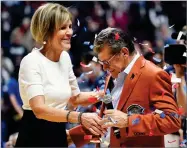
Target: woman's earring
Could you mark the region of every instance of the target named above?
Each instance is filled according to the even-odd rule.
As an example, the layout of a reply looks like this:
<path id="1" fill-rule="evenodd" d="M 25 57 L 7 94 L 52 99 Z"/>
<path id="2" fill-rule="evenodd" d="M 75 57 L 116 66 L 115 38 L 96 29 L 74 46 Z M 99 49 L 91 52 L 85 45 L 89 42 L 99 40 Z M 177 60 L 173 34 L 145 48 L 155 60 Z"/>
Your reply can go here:
<path id="1" fill-rule="evenodd" d="M 43 41 L 44 46 L 46 43 L 46 41 Z"/>

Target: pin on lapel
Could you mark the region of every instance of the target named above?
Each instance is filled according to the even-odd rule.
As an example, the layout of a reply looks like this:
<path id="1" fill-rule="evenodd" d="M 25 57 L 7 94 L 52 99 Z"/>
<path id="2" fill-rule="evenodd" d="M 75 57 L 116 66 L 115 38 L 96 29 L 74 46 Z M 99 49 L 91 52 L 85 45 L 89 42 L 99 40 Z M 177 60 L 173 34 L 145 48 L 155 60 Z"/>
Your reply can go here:
<path id="1" fill-rule="evenodd" d="M 130 78 L 132 80 L 135 76 L 135 74 L 133 72 Z"/>

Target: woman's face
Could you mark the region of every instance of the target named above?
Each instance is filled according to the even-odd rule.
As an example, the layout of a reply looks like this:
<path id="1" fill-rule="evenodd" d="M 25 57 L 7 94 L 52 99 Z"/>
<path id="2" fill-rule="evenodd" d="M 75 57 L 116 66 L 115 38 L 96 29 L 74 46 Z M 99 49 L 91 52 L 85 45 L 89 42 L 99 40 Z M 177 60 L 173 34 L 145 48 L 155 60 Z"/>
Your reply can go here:
<path id="1" fill-rule="evenodd" d="M 66 51 L 70 49 L 71 47 L 71 38 L 73 33 L 72 26 L 72 22 L 69 20 L 68 22 L 59 28 L 59 30 L 55 31 L 52 40 L 51 38 L 51 42 L 53 49 L 54 49 L 58 51 L 66 50 L 64 51 Z"/>

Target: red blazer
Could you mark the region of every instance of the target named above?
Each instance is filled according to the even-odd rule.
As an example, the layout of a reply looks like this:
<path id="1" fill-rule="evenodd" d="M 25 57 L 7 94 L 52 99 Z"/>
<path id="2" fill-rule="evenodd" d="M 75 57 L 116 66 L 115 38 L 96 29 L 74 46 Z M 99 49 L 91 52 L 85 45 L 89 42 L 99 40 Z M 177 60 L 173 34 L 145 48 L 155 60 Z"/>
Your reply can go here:
<path id="1" fill-rule="evenodd" d="M 132 110 L 136 113 L 136 107 L 142 110 L 142 114 L 133 114 L 129 116 L 128 120 L 129 124 L 127 128 L 120 128 L 121 137 L 118 141 L 114 135 L 113 129 L 111 130 L 110 141 L 110 147 L 164 147 L 164 135 L 178 131 L 180 128 L 180 118 L 174 117 L 171 113 L 177 113 L 178 109 L 176 102 L 172 93 L 171 80 L 168 74 L 160 68 L 155 65 L 149 61 L 145 60 L 141 55 L 135 63 L 130 72 L 127 76 L 125 80 L 124 85 L 117 109 L 122 111 L 125 113 Z M 81 125 L 70 130 L 70 135 L 76 146 L 81 146 L 90 140 L 84 141 L 84 135 L 90 133 L 83 129 Z M 152 111 L 151 106 L 153 106 L 157 109 L 164 111 L 166 116 L 162 119 L 159 114 L 153 114 Z M 133 124 L 136 119 L 140 120 L 138 124 Z M 151 131 L 152 136 L 149 136 Z"/>

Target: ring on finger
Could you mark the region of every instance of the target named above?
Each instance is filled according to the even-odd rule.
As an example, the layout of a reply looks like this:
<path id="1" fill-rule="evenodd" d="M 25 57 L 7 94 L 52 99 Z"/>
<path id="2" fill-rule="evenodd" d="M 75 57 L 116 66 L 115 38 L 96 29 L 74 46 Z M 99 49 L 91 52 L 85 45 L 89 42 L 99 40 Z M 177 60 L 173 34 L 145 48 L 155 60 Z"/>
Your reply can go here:
<path id="1" fill-rule="evenodd" d="M 113 119 L 113 118 L 109 116 L 108 119 L 108 120 L 114 124 L 117 124 L 117 121 Z"/>
<path id="2" fill-rule="evenodd" d="M 104 125 L 107 125 L 111 123 L 110 120 L 109 122 L 105 122 Z"/>

